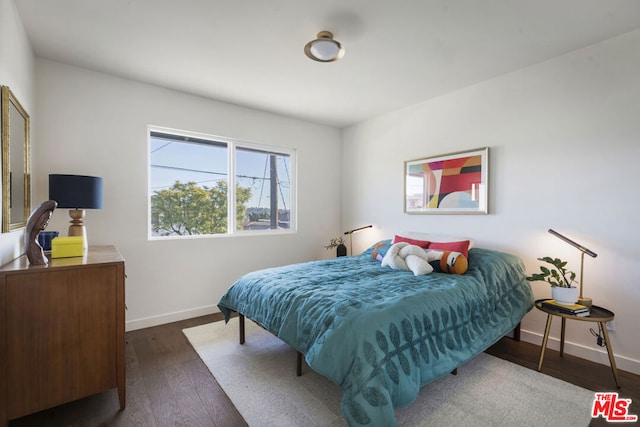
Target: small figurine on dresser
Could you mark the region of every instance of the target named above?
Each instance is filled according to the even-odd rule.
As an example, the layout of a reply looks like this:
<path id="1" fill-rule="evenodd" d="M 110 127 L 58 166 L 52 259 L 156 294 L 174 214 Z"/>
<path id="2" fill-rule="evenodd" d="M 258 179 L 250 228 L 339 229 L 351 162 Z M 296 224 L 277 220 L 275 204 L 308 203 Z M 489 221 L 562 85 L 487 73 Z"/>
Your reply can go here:
<path id="1" fill-rule="evenodd" d="M 31 214 L 27 222 L 25 234 L 25 242 L 26 254 L 30 264 L 35 265 L 45 265 L 49 262 L 45 255 L 42 247 L 38 241 L 38 237 L 41 231 L 45 230 L 53 212 L 57 206 L 57 202 L 53 200 L 48 200 L 39 205 Z"/>

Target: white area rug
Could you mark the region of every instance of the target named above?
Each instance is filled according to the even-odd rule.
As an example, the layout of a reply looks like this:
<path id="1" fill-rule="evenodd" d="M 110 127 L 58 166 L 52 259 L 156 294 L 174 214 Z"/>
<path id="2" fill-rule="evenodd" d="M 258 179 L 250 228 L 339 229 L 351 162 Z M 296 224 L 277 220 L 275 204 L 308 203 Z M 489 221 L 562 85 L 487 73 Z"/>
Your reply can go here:
<path id="1" fill-rule="evenodd" d="M 303 364 L 303 376 L 295 377 L 296 353 L 292 348 L 250 321 L 246 321 L 246 344 L 238 344 L 238 319 L 234 318 L 226 325 L 222 321 L 183 330 L 185 335 L 218 382 L 250 426 L 346 426 L 340 407 L 341 391 L 337 385 Z M 395 411 L 399 426 L 530 426 L 553 425 L 587 426 L 591 419 L 590 414 L 594 393 L 590 391 L 483 353 L 458 369 L 458 375 L 447 375 L 423 387 L 416 401 L 410 405 Z"/>

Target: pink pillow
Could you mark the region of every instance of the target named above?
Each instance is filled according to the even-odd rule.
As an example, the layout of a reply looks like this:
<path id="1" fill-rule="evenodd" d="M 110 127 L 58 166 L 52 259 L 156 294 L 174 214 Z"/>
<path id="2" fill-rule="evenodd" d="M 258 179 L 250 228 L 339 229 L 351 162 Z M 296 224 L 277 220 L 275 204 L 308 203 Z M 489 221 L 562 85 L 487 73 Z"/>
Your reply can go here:
<path id="1" fill-rule="evenodd" d="M 427 249 L 431 243 L 430 241 L 420 240 L 408 238 L 397 235 L 395 235 L 395 236 L 392 243 L 406 242 L 412 245 L 415 245 L 420 247 L 424 249 Z"/>
<path id="2" fill-rule="evenodd" d="M 463 240 L 465 241 L 449 242 L 431 242 L 428 247 L 428 249 L 433 249 L 438 250 L 460 252 L 466 259 L 468 256 L 469 240 Z"/>

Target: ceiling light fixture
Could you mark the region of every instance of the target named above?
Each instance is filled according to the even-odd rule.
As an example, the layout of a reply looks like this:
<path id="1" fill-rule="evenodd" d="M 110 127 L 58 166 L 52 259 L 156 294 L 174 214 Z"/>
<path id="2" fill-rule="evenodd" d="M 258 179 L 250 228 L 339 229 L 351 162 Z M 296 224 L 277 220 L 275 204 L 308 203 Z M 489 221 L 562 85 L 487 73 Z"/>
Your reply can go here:
<path id="1" fill-rule="evenodd" d="M 344 55 L 344 49 L 339 42 L 333 39 L 333 34 L 328 31 L 322 31 L 317 34 L 317 39 L 313 40 L 306 44 L 304 51 L 306 55 L 311 59 L 320 62 L 331 62 L 336 61 Z"/>

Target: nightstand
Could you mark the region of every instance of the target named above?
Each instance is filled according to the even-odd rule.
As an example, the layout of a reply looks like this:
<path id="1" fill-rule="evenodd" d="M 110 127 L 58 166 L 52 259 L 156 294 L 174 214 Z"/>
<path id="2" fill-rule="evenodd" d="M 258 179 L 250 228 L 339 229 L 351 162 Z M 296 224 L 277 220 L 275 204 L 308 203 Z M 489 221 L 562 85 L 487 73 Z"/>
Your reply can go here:
<path id="1" fill-rule="evenodd" d="M 538 364 L 538 371 L 542 370 L 541 369 L 547 344 L 553 316 L 557 316 L 561 317 L 561 323 L 560 356 L 562 357 L 564 353 L 565 329 L 567 319 L 588 322 L 598 323 L 603 334 L 612 371 L 617 388 L 621 387 L 607 328 L 605 323 L 614 320 L 614 313 L 607 309 L 593 305 L 588 316 L 582 317 L 572 314 L 561 312 L 552 308 L 542 307 L 542 302 L 547 299 L 540 299 L 535 301 L 536 308 L 548 314 L 545 331 Z"/>

